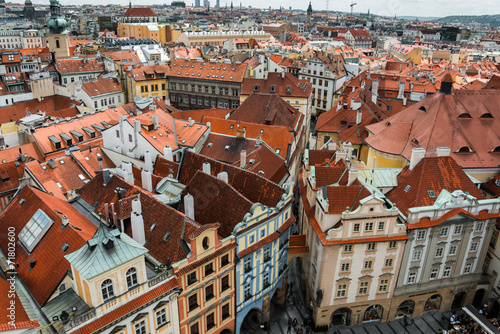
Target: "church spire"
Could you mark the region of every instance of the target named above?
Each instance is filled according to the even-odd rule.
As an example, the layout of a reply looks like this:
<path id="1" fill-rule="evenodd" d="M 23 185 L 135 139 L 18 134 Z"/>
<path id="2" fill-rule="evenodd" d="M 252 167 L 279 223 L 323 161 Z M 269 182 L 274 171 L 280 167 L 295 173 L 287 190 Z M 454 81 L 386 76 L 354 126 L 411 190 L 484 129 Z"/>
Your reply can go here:
<path id="1" fill-rule="evenodd" d="M 129 0 L 129 9 L 133 8 L 132 7 L 131 2 L 131 0 Z"/>

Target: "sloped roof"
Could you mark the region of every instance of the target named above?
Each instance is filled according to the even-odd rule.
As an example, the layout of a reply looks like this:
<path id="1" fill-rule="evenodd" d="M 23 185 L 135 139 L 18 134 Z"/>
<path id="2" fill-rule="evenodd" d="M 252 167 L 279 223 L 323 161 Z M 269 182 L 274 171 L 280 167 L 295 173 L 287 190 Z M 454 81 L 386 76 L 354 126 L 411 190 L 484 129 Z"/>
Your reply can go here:
<path id="1" fill-rule="evenodd" d="M 330 150 L 308 150 L 309 158 L 309 165 L 312 166 L 319 166 L 325 164 L 336 161 L 332 158 L 334 158 L 336 151 Z"/>
<path id="2" fill-rule="evenodd" d="M 102 95 L 114 93 L 122 92 L 123 90 L 122 86 L 118 80 L 114 78 L 99 78 L 92 81 L 84 82 L 82 85 L 83 90 L 91 97 L 96 97 Z"/>
<path id="3" fill-rule="evenodd" d="M 491 152 L 500 145 L 500 110 L 498 106 L 500 102 L 500 90 L 455 90 L 449 95 L 437 93 L 411 106 L 381 122 L 367 126 L 368 131 L 374 134 L 366 139 L 366 143 L 371 147 L 379 151 L 396 155 L 401 155 L 409 161 L 413 147 L 422 147 L 428 151 L 433 151 L 437 147 L 442 146 L 451 147 L 451 155 L 462 168 L 490 168 L 500 166 L 500 154 Z M 474 152 L 460 154 L 459 150 L 468 147 Z"/>
<path id="4" fill-rule="evenodd" d="M 246 198 L 253 203 L 260 203 L 269 207 L 275 207 L 278 203 L 285 192 L 279 185 L 266 179 L 258 174 L 254 173 L 226 164 L 217 161 L 199 154 L 186 151 L 181 168 L 179 177 L 179 181 L 184 184 L 188 184 L 194 176 L 196 172 L 203 169 L 203 163 L 208 162 L 211 166 L 211 175 L 215 176 L 224 171 L 228 173 L 228 183 Z"/>
<path id="5" fill-rule="evenodd" d="M 484 195 L 480 191 L 458 164 L 451 156 L 445 157 L 427 157 L 422 159 L 411 171 L 407 165 L 398 175 L 397 180 L 398 185 L 386 195 L 391 201 L 395 203 L 400 210 L 407 216 L 410 208 L 428 206 L 433 205 L 437 197 L 443 189 L 451 192 L 458 190 L 466 191 L 478 199 L 484 199 Z M 429 191 L 433 191 L 435 197 L 431 197 Z"/>
<path id="6" fill-rule="evenodd" d="M 272 94 L 276 94 L 284 98 L 290 97 L 291 98 L 308 98 L 312 92 L 311 85 L 307 82 L 302 81 L 298 79 L 289 72 L 278 73 L 276 72 L 269 72 L 266 79 L 245 78 L 242 85 L 241 94 L 239 95 L 249 95 L 255 92 Z M 274 87 L 274 91 L 270 90 L 273 85 Z"/>
<path id="7" fill-rule="evenodd" d="M 174 63 L 171 65 L 169 77 L 190 78 L 197 80 L 205 80 L 225 82 L 242 82 L 247 68 L 247 64 L 233 64 L 217 63 L 180 60 L 176 59 Z"/>
<path id="8" fill-rule="evenodd" d="M 75 108 L 71 108 L 71 104 L 77 105 L 81 105 L 82 103 L 78 101 L 74 101 L 67 97 L 55 95 L 56 96 L 51 96 L 45 97 L 40 101 L 36 99 L 16 103 L 12 106 L 6 106 L 2 107 L 0 115 L 0 124 L 12 121 L 18 122 L 21 119 L 27 116 L 27 112 L 33 115 L 39 112 L 45 112 L 45 116 L 50 116 L 56 118 L 61 118 L 75 116 L 79 112 Z"/>
<path id="9" fill-rule="evenodd" d="M 28 143 L 26 144 L 17 146 L 4 149 L 5 150 L 0 150 L 0 160 L 3 164 L 3 160 L 9 162 L 17 160 L 19 157 L 19 151 L 21 150 L 23 154 L 27 155 L 29 161 L 30 158 L 35 160 L 42 161 L 44 160 L 44 158 L 38 147 L 35 143 Z"/>
<path id="10" fill-rule="evenodd" d="M 101 226 L 94 235 L 84 246 L 72 253 L 66 255 L 65 257 L 76 270 L 87 280 L 99 275 L 147 253 L 147 249 L 125 234 L 116 229 L 108 231 L 106 227 Z M 112 246 L 107 246 L 110 242 Z"/>
<path id="11" fill-rule="evenodd" d="M 14 262 L 18 263 L 17 271 L 23 282 L 39 304 L 43 306 L 67 273 L 70 266 L 64 257 L 65 254 L 80 248 L 89 240 L 98 228 L 67 202 L 31 187 L 24 187 L 0 215 L 0 248 L 7 255 L 7 227 L 14 227 L 17 233 L 21 232 L 27 223 L 39 209 L 43 210 L 48 217 L 54 222 L 48 229 L 34 249 L 29 253 L 18 245 Z M 66 215 L 71 225 L 61 228 L 62 222 L 62 215 Z M 30 270 L 30 260 L 36 260 L 34 267 Z M 62 248 L 67 243 L 68 249 L 64 252 Z"/>
<path id="12" fill-rule="evenodd" d="M 204 225 L 216 223 L 221 223 L 217 233 L 222 237 L 225 238 L 231 235 L 236 225 L 243 220 L 244 215 L 250 211 L 253 203 L 245 197 L 229 184 L 213 176 L 200 171 L 196 171 L 195 175 L 189 182 L 183 192 L 182 197 L 189 193 L 194 197 L 194 202 L 195 220 L 199 223 Z M 185 212 L 184 203 L 182 200 L 179 210 Z"/>
<path id="13" fill-rule="evenodd" d="M 327 187 L 327 194 L 329 203 L 328 212 L 330 214 L 339 214 L 347 210 L 352 211 L 358 207 L 361 200 L 371 195 L 371 192 L 366 189 L 357 179 L 351 185 L 347 185 L 333 186 Z"/>
<path id="14" fill-rule="evenodd" d="M 118 219 L 125 219 L 131 216 L 131 203 L 140 193 L 140 199 L 144 223 L 146 242 L 145 246 L 151 255 L 161 263 L 166 263 L 169 258 L 174 263 L 185 258 L 187 255 L 183 248 L 182 242 L 189 242 L 188 236 L 200 226 L 188 218 L 182 213 L 161 202 L 139 187 L 131 184 L 114 174 L 108 183 L 104 187 L 102 173 L 98 173 L 96 177 L 83 186 L 79 191 L 81 198 L 92 206 L 95 206 L 93 213 L 105 215 L 105 203 L 109 204 L 114 203 L 114 208 L 117 215 Z M 118 187 L 122 188 L 127 191 L 121 199 L 114 190 Z M 127 235 L 132 236 L 131 227 L 127 226 L 125 231 Z M 167 232 L 171 235 L 166 239 Z"/>
<path id="15" fill-rule="evenodd" d="M 126 9 L 128 10 L 123 14 L 123 17 L 142 17 L 153 16 L 157 16 L 157 14 L 149 7 L 133 7 L 133 8 Z"/>
<path id="16" fill-rule="evenodd" d="M 260 124 L 283 126 L 293 131 L 301 115 L 299 111 L 294 108 L 284 100 L 277 95 L 273 94 L 265 94 L 253 93 L 246 99 L 243 102 L 229 117 L 230 120 L 236 120 Z"/>
<path id="17" fill-rule="evenodd" d="M 96 58 L 84 58 L 80 59 L 58 59 L 55 64 L 57 71 L 62 74 L 76 73 L 87 72 L 104 72 L 105 68 L 103 62 L 99 62 Z"/>
<path id="18" fill-rule="evenodd" d="M 139 81 L 156 80 L 161 79 L 165 79 L 170 72 L 170 68 L 167 64 L 163 65 L 156 64 L 149 66 L 142 66 L 134 68 L 128 72 L 128 76 L 133 78 L 135 82 Z"/>

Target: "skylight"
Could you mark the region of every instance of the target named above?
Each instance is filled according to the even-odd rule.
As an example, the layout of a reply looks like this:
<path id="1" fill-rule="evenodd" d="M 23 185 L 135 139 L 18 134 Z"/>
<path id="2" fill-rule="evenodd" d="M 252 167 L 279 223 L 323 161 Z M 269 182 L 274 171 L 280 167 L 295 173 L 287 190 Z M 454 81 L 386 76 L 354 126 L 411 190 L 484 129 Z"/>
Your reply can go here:
<path id="1" fill-rule="evenodd" d="M 53 223 L 53 220 L 50 219 L 45 212 L 40 209 L 38 209 L 19 234 L 19 239 L 29 252 L 32 252 L 38 243 Z"/>
<path id="2" fill-rule="evenodd" d="M 434 198 L 436 197 L 435 191 L 433 190 L 428 190 L 429 197 Z"/>
<path id="3" fill-rule="evenodd" d="M 411 189 L 411 185 L 407 185 L 404 189 L 405 192 L 407 192 Z"/>

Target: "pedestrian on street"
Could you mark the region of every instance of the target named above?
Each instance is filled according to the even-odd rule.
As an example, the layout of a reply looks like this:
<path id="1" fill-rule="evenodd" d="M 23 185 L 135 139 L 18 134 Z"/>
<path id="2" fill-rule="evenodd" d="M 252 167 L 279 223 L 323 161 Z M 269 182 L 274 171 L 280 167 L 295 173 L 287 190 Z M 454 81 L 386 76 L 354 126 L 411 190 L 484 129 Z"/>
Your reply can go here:
<path id="1" fill-rule="evenodd" d="M 293 321 L 293 326 L 296 327 L 297 327 L 298 323 L 297 318 L 294 318 Z"/>
<path id="2" fill-rule="evenodd" d="M 294 334 L 292 332 L 292 328 L 291 324 L 288 325 L 287 334 Z"/>

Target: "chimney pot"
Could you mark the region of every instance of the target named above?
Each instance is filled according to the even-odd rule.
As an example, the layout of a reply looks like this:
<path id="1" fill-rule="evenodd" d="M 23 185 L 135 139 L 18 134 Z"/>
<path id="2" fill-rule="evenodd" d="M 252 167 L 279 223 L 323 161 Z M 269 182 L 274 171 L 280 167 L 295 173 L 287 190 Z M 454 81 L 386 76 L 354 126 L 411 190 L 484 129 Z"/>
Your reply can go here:
<path id="1" fill-rule="evenodd" d="M 410 165 L 409 169 L 412 170 L 425 156 L 426 152 L 424 148 L 419 147 L 417 148 L 413 148 L 412 151 L 410 159 Z"/>

